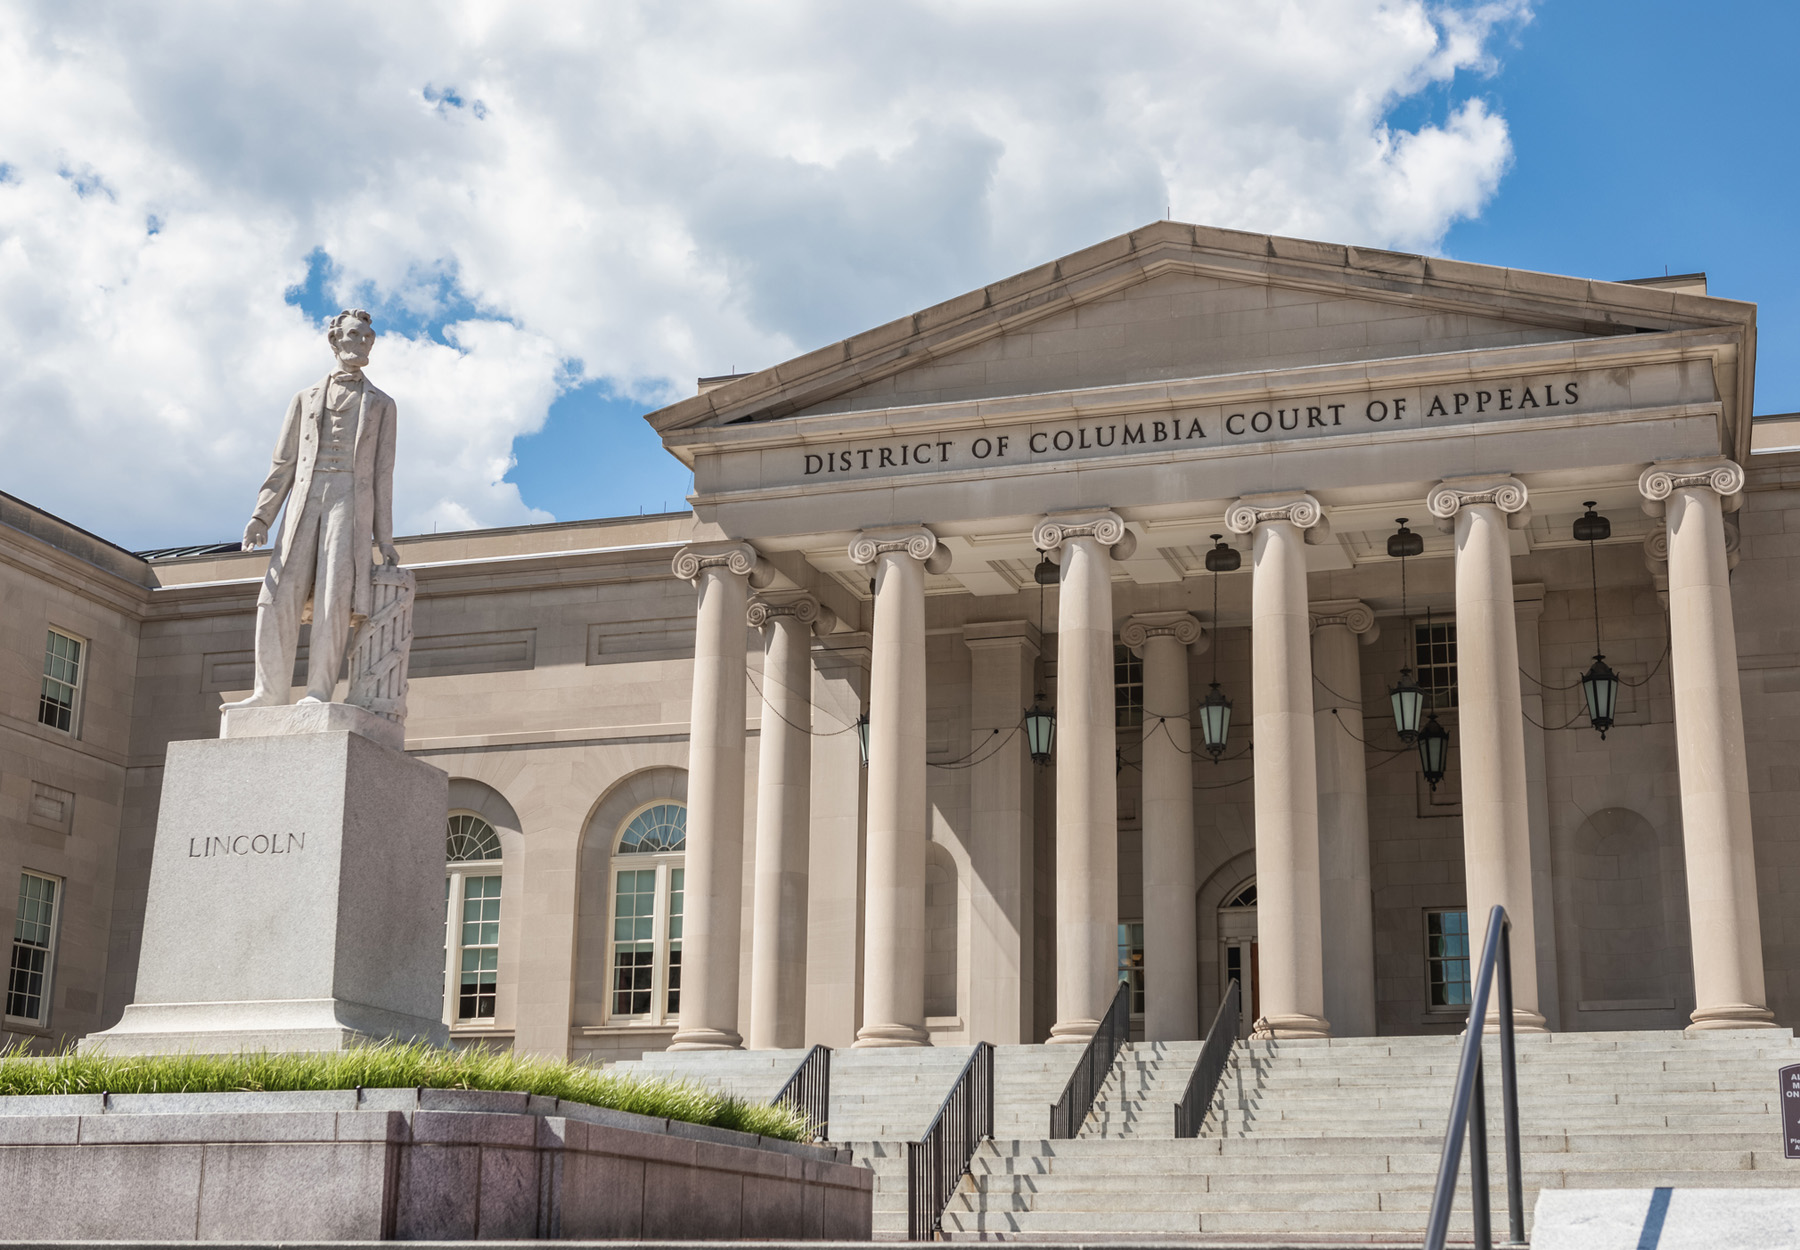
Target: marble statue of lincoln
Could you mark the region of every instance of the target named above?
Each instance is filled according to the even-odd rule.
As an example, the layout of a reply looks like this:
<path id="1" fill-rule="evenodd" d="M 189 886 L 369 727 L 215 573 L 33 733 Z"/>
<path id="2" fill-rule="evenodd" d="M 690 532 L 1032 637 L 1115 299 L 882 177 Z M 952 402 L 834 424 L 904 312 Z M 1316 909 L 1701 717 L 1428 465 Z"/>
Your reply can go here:
<path id="1" fill-rule="evenodd" d="M 363 376 L 375 338 L 368 312 L 346 309 L 330 321 L 327 335 L 338 365 L 326 378 L 295 395 L 288 407 L 267 476 L 242 539 L 243 550 L 262 547 L 285 500 L 286 510 L 257 603 L 254 693 L 231 708 L 287 704 L 301 626 L 309 609 L 312 626 L 304 702 L 329 702 L 353 631 L 370 614 L 373 597 L 371 547 L 378 546 L 388 565 L 398 564 L 392 537 L 392 485 L 395 449 L 396 404 Z"/>

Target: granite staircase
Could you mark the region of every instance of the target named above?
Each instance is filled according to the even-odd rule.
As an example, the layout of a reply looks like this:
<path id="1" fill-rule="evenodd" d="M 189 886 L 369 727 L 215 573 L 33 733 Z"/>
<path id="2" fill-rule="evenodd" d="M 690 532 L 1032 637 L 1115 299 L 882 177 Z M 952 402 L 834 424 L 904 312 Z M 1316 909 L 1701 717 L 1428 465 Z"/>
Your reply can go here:
<path id="1" fill-rule="evenodd" d="M 1080 1136 L 1073 1141 L 999 1137 L 976 1154 L 971 1175 L 946 1212 L 945 1231 L 952 1239 L 1116 1240 L 1134 1238 L 1239 1238 L 1278 1246 L 1322 1240 L 1411 1240 L 1423 1237 L 1458 1056 L 1459 1038 L 1423 1037 L 1239 1043 L 1199 1138 L 1174 1141 L 1172 1105 L 1192 1068 L 1185 1044 L 1133 1045 L 1121 1053 Z M 1775 1071 L 1800 1059 L 1792 1033 L 1772 1030 L 1717 1033 L 1689 1039 L 1677 1033 L 1586 1033 L 1518 1039 L 1526 1215 L 1541 1188 L 1731 1187 L 1800 1186 L 1800 1165 L 1783 1160 Z M 1496 1231 L 1506 1228 L 1497 1044 L 1486 1046 Z M 1461 1181 L 1451 1239 L 1473 1237 L 1467 1179 Z"/>
<path id="2" fill-rule="evenodd" d="M 850 1145 L 856 1162 L 875 1171 L 874 1230 L 877 1239 L 902 1240 L 907 1232 L 907 1144 L 923 1136 L 973 1052 L 973 1047 L 837 1049 L 831 1055 L 829 1139 Z M 1074 1046 L 1001 1045 L 995 1053 L 995 1137 L 1008 1140 L 1042 1137 L 1048 1130 L 1050 1104 L 1060 1096 L 1081 1049 Z M 720 1091 L 763 1102 L 772 1099 L 805 1056 L 804 1050 L 653 1053 L 615 1066 L 619 1072 L 694 1081 Z"/>

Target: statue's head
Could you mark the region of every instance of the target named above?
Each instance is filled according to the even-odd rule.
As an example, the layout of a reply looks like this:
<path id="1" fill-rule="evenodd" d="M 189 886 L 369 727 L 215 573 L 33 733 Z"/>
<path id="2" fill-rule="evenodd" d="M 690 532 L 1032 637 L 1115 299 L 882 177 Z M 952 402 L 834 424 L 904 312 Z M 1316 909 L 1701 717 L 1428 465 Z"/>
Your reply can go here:
<path id="1" fill-rule="evenodd" d="M 345 310 L 332 318 L 328 326 L 328 340 L 341 365 L 347 368 L 359 369 L 367 365 L 375 337 L 370 314 L 362 309 Z"/>

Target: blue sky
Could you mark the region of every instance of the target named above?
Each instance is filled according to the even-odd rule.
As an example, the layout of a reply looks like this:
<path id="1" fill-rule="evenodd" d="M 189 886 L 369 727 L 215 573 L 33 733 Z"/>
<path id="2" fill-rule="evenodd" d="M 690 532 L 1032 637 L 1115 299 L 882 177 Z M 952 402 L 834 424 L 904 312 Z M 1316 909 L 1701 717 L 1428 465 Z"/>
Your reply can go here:
<path id="1" fill-rule="evenodd" d="M 1758 412 L 1800 410 L 1794 246 L 1795 6 L 1555 0 L 908 0 L 767 0 L 763 3 L 543 0 L 533 23 L 499 21 L 477 4 L 449 22 L 431 0 L 287 0 L 230 8 L 13 0 L 0 6 L 0 487 L 131 547 L 216 540 L 240 533 L 288 397 L 328 367 L 320 321 L 339 306 L 370 308 L 382 333 L 370 374 L 402 404 L 395 525 L 403 534 L 681 509 L 692 482 L 640 417 L 692 392 L 696 376 L 762 368 L 1172 213 L 1181 220 L 1604 278 L 1706 270 L 1714 293 L 1761 305 Z"/>
<path id="2" fill-rule="evenodd" d="M 1712 294 L 1759 303 L 1758 414 L 1800 410 L 1800 213 L 1795 131 L 1800 121 L 1792 58 L 1800 46 L 1800 7 L 1768 3 L 1691 4 L 1609 0 L 1550 0 L 1492 49 L 1500 67 L 1492 78 L 1470 74 L 1400 103 L 1388 116 L 1407 130 L 1442 117 L 1469 95 L 1487 98 L 1511 128 L 1514 161 L 1478 217 L 1454 223 L 1437 253 L 1471 261 L 1606 279 L 1706 271 Z M 646 405 L 612 397 L 592 383 L 558 399 L 542 432 L 517 440 L 512 474 L 527 502 L 565 518 L 677 506 L 691 479 L 636 418 Z M 879 324 L 880 315 L 867 325 L 843 319 L 803 351 Z M 763 367 L 777 360 L 717 360 L 711 372 Z M 971 287 L 1005 275 L 973 275 Z M 1119 217 L 1120 231 L 1142 223 Z M 915 310 L 895 305 L 893 317 Z"/>

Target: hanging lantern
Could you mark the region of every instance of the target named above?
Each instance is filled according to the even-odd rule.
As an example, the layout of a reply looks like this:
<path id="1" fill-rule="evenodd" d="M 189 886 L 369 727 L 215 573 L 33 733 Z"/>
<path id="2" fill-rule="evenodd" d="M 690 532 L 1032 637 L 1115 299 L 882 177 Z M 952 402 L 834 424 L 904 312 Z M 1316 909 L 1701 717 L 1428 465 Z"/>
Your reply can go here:
<path id="1" fill-rule="evenodd" d="M 856 727 L 861 755 L 861 765 L 866 768 L 869 763 L 870 721 L 869 714 L 865 711 L 859 717 L 856 723 Z"/>
<path id="2" fill-rule="evenodd" d="M 1403 667 L 1399 681 L 1389 689 L 1396 730 L 1403 744 L 1411 747 L 1418 741 L 1421 731 L 1421 721 L 1425 706 L 1425 692 L 1413 681 L 1411 667 Z"/>
<path id="3" fill-rule="evenodd" d="M 1199 722 L 1203 746 L 1216 764 L 1226 749 L 1228 738 L 1233 701 L 1223 694 L 1218 683 L 1214 680 L 1210 685 L 1209 693 L 1201 702 L 1199 708 Z"/>
<path id="4" fill-rule="evenodd" d="M 1620 684 L 1619 676 L 1605 663 L 1603 655 L 1596 654 L 1592 665 L 1582 677 L 1581 682 L 1591 724 L 1604 740 L 1608 730 L 1613 726 Z"/>
<path id="5" fill-rule="evenodd" d="M 1450 734 L 1437 722 L 1436 713 L 1431 711 L 1423 728 L 1417 733 L 1417 745 L 1422 771 L 1433 792 L 1445 776 Z"/>
<path id="6" fill-rule="evenodd" d="M 1048 764 L 1053 757 L 1056 722 L 1053 709 L 1046 707 L 1040 698 L 1026 714 L 1025 723 L 1029 751 L 1033 760 L 1040 765 Z"/>
<path id="7" fill-rule="evenodd" d="M 1589 546 L 1596 643 L 1594 661 L 1581 680 L 1591 726 L 1605 739 L 1607 731 L 1614 725 L 1620 682 L 1618 675 L 1605 662 L 1601 647 L 1600 618 L 1598 599 L 1596 543 L 1611 537 L 1610 520 L 1595 511 L 1595 500 L 1583 503 L 1586 512 L 1574 522 L 1572 535 L 1577 542 L 1586 542 Z"/>
<path id="8" fill-rule="evenodd" d="M 1422 555 L 1424 548 L 1423 536 L 1407 528 L 1408 518 L 1397 518 L 1399 529 L 1386 540 L 1386 550 L 1390 558 L 1402 559 Z"/>
<path id="9" fill-rule="evenodd" d="M 1397 732 L 1404 746 L 1411 746 L 1418 742 L 1421 731 L 1421 720 L 1425 707 L 1425 692 L 1413 681 L 1411 665 L 1403 664 L 1398 683 L 1388 688 Z M 1420 555 L 1424 548 L 1423 536 L 1407 528 L 1408 518 L 1397 518 L 1398 530 L 1386 540 L 1386 551 L 1390 558 L 1399 559 L 1401 568 L 1402 615 L 1407 621 L 1407 635 L 1410 641 L 1410 620 L 1407 615 L 1406 558 Z"/>
<path id="10" fill-rule="evenodd" d="M 1216 534 L 1212 536 L 1216 544 L 1207 551 L 1204 562 L 1205 569 L 1216 574 L 1237 571 L 1241 566 L 1242 560 L 1239 552 L 1228 544 L 1222 541 L 1222 536 Z"/>
<path id="11" fill-rule="evenodd" d="M 1034 580 L 1040 587 L 1059 584 L 1060 576 L 1060 567 L 1049 559 L 1046 553 L 1040 551 L 1040 560 L 1034 569 Z"/>

